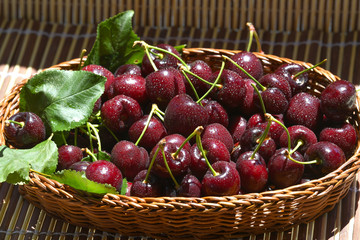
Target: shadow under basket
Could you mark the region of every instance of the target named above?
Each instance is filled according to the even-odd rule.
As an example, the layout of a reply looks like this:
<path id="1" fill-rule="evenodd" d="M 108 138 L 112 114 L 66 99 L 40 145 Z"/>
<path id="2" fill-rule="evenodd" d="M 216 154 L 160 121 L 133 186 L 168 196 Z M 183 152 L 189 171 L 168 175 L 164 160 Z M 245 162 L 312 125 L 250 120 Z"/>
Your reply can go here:
<path id="1" fill-rule="evenodd" d="M 234 238 L 261 233 L 287 230 L 301 223 L 307 223 L 332 209 L 338 201 L 345 196 L 354 180 L 360 166 L 358 141 L 354 155 L 347 160 L 340 168 L 321 178 L 283 189 L 258 193 L 231 196 L 194 198 L 174 197 L 143 198 L 109 194 L 97 198 L 85 195 L 68 186 L 30 171 L 30 182 L 19 187 L 20 193 L 30 202 L 36 206 L 43 209 L 52 216 L 62 219 L 74 225 L 98 229 L 104 231 L 118 233 L 128 236 L 147 236 L 162 239 L 209 239 Z M 222 60 L 222 55 L 230 56 L 239 51 L 212 49 L 189 48 L 183 50 L 183 58 L 188 62 L 198 59 L 206 61 L 215 69 L 219 67 Z M 5 144 L 3 133 L 5 120 L 18 111 L 20 89 L 26 83 L 27 78 L 13 88 L 12 92 L 0 102 L 0 114 L 1 127 L 0 144 Z M 319 97 L 322 90 L 330 83 L 340 78 L 321 68 L 317 67 L 309 72 L 309 83 L 307 91 Z M 294 62 L 309 68 L 311 64 L 270 55 L 255 53 L 262 62 L 266 73 L 274 71 L 277 67 L 284 63 Z M 75 59 L 50 67 L 58 69 L 78 69 L 80 59 Z M 348 121 L 355 126 L 359 140 L 359 96 L 357 96 L 357 109 Z"/>

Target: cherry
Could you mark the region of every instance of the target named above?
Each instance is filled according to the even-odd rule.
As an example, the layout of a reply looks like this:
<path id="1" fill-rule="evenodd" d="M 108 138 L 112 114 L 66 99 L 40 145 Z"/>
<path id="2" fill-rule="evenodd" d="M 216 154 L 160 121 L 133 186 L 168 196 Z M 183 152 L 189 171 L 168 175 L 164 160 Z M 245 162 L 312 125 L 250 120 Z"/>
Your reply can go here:
<path id="1" fill-rule="evenodd" d="M 260 94 L 264 104 L 267 113 L 274 114 L 281 114 L 285 113 L 289 105 L 289 101 L 288 101 L 286 96 L 279 88 L 271 87 L 270 88 L 266 88 L 264 91 L 260 91 Z M 263 109 L 262 108 L 259 95 L 255 93 L 254 98 L 254 104 L 257 108 L 259 110 Z"/>
<path id="2" fill-rule="evenodd" d="M 170 67 L 168 68 L 161 69 L 150 74 L 146 78 L 146 82 L 145 86 L 147 95 L 150 101 L 157 104 L 161 108 L 165 108 L 170 101 L 177 95 L 186 93 L 185 83 L 184 82 L 183 76 L 177 69 Z"/>
<path id="3" fill-rule="evenodd" d="M 340 122 L 340 123 L 347 119 L 348 116 L 352 114 L 352 113 L 356 108 L 356 91 L 355 86 L 351 83 L 347 81 L 343 80 L 339 80 L 334 82 L 330 84 L 322 91 L 320 99 L 321 101 L 321 109 L 327 118 L 331 121 Z"/>
<path id="4" fill-rule="evenodd" d="M 200 197 L 201 195 L 201 183 L 195 176 L 190 174 L 186 174 L 182 180 L 178 189 L 177 190 L 177 195 L 183 197 Z"/>
<path id="5" fill-rule="evenodd" d="M 302 125 L 295 125 L 288 128 L 288 131 L 290 135 L 291 144 L 291 148 L 295 148 L 296 147 L 298 152 L 302 154 L 304 154 L 308 147 L 313 144 L 317 142 L 317 137 L 313 131 L 306 127 Z M 286 132 L 285 131 L 281 134 L 279 142 L 281 147 L 288 147 L 288 136 Z"/>
<path id="6" fill-rule="evenodd" d="M 349 123 L 346 123 L 335 126 L 332 126 L 326 127 L 322 129 L 319 135 L 319 141 L 328 141 L 333 143 L 339 146 L 344 152 L 347 157 L 350 157 L 353 153 L 356 147 L 357 141 L 357 136 L 355 128 Z"/>
<path id="7" fill-rule="evenodd" d="M 202 194 L 206 196 L 227 196 L 234 195 L 238 193 L 241 185 L 239 173 L 236 169 L 235 163 L 231 162 L 219 161 L 211 165 L 215 173 L 209 169 L 204 176 L 202 180 Z"/>
<path id="8" fill-rule="evenodd" d="M 229 162 L 231 157 L 229 152 L 225 144 L 217 139 L 211 138 L 207 138 L 202 140 L 202 145 L 206 155 L 208 161 L 212 164 L 218 161 L 224 161 Z M 205 159 L 196 143 L 190 149 L 191 162 L 189 167 L 191 171 L 194 175 L 200 179 L 202 178 L 208 169 L 208 166 Z"/>
<path id="9" fill-rule="evenodd" d="M 155 117 L 151 117 L 146 130 L 144 134 L 138 144 L 138 145 L 143 147 L 148 150 L 150 150 L 163 138 L 167 135 L 167 132 L 162 122 L 158 120 L 159 119 Z M 128 131 L 129 139 L 133 142 L 135 143 L 141 135 L 143 130 L 145 127 L 147 123 L 149 115 L 145 115 L 140 119 L 132 124 Z"/>
<path id="10" fill-rule="evenodd" d="M 310 171 L 315 176 L 320 177 L 325 175 L 333 171 L 340 167 L 346 160 L 345 154 L 340 147 L 333 143 L 325 141 L 320 141 L 316 143 L 309 146 L 304 155 L 305 161 L 309 161 L 316 160 L 317 162 L 316 164 L 312 164 L 308 166 Z"/>
<path id="11" fill-rule="evenodd" d="M 302 125 L 314 131 L 316 130 L 321 122 L 322 118 L 320 107 L 320 99 L 310 94 L 305 92 L 301 92 L 292 97 L 290 101 L 288 109 L 285 115 L 285 122 L 289 125 Z"/>
<path id="12" fill-rule="evenodd" d="M 230 121 L 229 131 L 233 139 L 234 143 L 236 143 L 240 142 L 241 137 L 245 131 L 247 127 L 247 120 L 243 117 L 239 115 L 232 117 Z"/>
<path id="13" fill-rule="evenodd" d="M 126 64 L 119 66 L 116 70 L 114 74 L 115 77 L 117 77 L 124 74 L 128 74 L 137 75 L 141 76 L 142 74 L 141 69 L 138 65 L 132 64 Z"/>
<path id="14" fill-rule="evenodd" d="M 147 54 L 144 55 L 142 62 L 141 70 L 143 75 L 146 76 L 155 71 L 158 70 L 165 68 L 172 67 L 177 68 L 177 64 L 179 63 L 179 60 L 175 57 L 167 53 L 154 49 L 150 49 L 150 56 L 157 69 L 154 69 L 154 68 L 151 63 Z M 156 47 L 164 49 L 180 57 L 180 55 L 178 51 L 172 46 L 168 44 L 158 44 Z"/>
<path id="15" fill-rule="evenodd" d="M 249 79 L 244 79 L 244 96 L 242 104 L 240 104 L 239 109 L 241 113 L 245 116 L 250 116 L 254 114 L 257 110 L 257 109 L 256 105 L 255 107 L 254 94 L 256 95 L 256 93 L 253 86 L 254 82 L 253 80 Z"/>
<path id="16" fill-rule="evenodd" d="M 263 67 L 261 61 L 252 53 L 248 51 L 243 51 L 233 55 L 231 58 L 234 61 L 253 77 L 256 79 L 260 79 L 263 75 Z M 237 72 L 241 77 L 246 78 L 248 77 L 244 72 L 231 62 L 227 62 L 226 68 L 233 71 Z"/>
<path id="17" fill-rule="evenodd" d="M 236 162 L 236 168 L 239 173 L 241 181 L 241 190 L 247 192 L 260 192 L 264 190 L 267 184 L 268 178 L 268 173 L 264 159 L 259 154 L 252 151 L 248 151 L 241 154 L 238 158 Z"/>
<path id="18" fill-rule="evenodd" d="M 221 104 L 214 100 L 204 99 L 201 102 L 208 113 L 209 117 L 208 122 L 208 124 L 215 123 L 219 123 L 223 125 L 224 127 L 228 127 L 229 122 L 229 118 L 227 112 Z"/>
<path id="19" fill-rule="evenodd" d="M 212 93 L 220 104 L 229 109 L 233 109 L 239 107 L 243 101 L 245 94 L 245 83 L 243 79 L 239 74 L 234 71 L 224 69 L 220 76 L 220 79 L 218 83 L 222 85 L 222 87 L 218 88 L 215 87 Z M 214 83 L 220 73 L 220 71 L 215 71 L 212 75 L 209 81 Z"/>
<path id="20" fill-rule="evenodd" d="M 214 138 L 219 140 L 225 144 L 229 152 L 231 152 L 234 146 L 234 142 L 232 137 L 230 133 L 227 128 L 226 128 L 222 125 L 218 123 L 214 123 L 207 125 L 204 129 L 204 130 L 202 134 L 202 139 L 210 138 Z"/>
<path id="21" fill-rule="evenodd" d="M 295 162 L 288 157 L 288 148 L 279 148 L 275 153 L 269 160 L 267 165 L 268 169 L 269 177 L 269 181 L 277 188 L 285 188 L 299 183 L 303 175 L 304 171 L 304 165 L 299 163 Z M 298 152 L 296 151 L 291 154 L 292 158 L 299 162 L 304 162 L 304 157 Z"/>
<path id="22" fill-rule="evenodd" d="M 135 177 L 132 184 L 130 192 L 130 195 L 144 198 L 145 197 L 156 197 L 161 196 L 163 192 L 161 186 L 159 178 L 153 174 L 148 174 L 148 170 L 141 170 Z"/>
<path id="23" fill-rule="evenodd" d="M 114 78 L 112 85 L 113 89 L 113 93 L 112 96 L 108 96 L 108 99 L 112 98 L 117 95 L 125 95 L 130 97 L 136 100 L 140 105 L 144 104 L 147 100 L 147 96 L 145 84 L 146 82 L 145 78 L 139 75 L 129 74 L 124 74 Z"/>
<path id="24" fill-rule="evenodd" d="M 69 169 L 81 172 L 85 172 L 87 168 L 91 163 L 92 162 L 86 161 L 78 161 L 80 162 L 76 162 L 71 165 L 70 165 L 68 169 Z"/>
<path id="25" fill-rule="evenodd" d="M 73 145 L 63 145 L 58 148 L 58 164 L 57 169 L 60 170 L 67 169 L 73 164 L 77 162 L 80 162 L 83 158 L 83 153 L 81 149 L 81 148 L 78 147 Z"/>
<path id="26" fill-rule="evenodd" d="M 193 99 L 188 95 L 184 94 L 180 94 L 171 99 L 165 111 L 164 122 L 165 127 L 169 134 L 178 133 L 184 136 L 188 136 L 190 134 L 194 131 L 196 127 L 201 126 L 205 126 L 208 121 L 208 114 L 204 107 L 193 101 Z"/>
<path id="27" fill-rule="evenodd" d="M 294 95 L 302 91 L 304 91 L 308 82 L 308 74 L 309 73 L 305 72 L 300 75 L 296 77 L 294 75 L 306 69 L 301 65 L 294 63 L 284 63 L 277 68 L 274 73 L 275 73 L 282 76 L 288 81 L 290 85 L 292 90 L 292 94 Z"/>
<path id="28" fill-rule="evenodd" d="M 11 116 L 6 122 L 4 129 L 4 133 L 6 141 L 10 144 L 16 148 L 24 149 L 25 148 L 31 148 L 41 142 L 45 140 L 46 134 L 46 130 L 43 122 L 39 116 L 34 113 L 30 112 L 18 112 Z"/>
<path id="29" fill-rule="evenodd" d="M 105 102 L 101 108 L 101 116 L 104 124 L 111 130 L 116 133 L 122 133 L 126 131 L 131 125 L 142 117 L 142 110 L 138 102 L 132 98 L 124 95 L 118 95 L 113 98 Z"/>
<path id="30" fill-rule="evenodd" d="M 135 176 L 142 170 L 147 169 L 149 165 L 149 157 L 148 153 L 144 148 L 136 146 L 134 143 L 126 140 L 122 140 L 116 144 L 113 148 L 111 152 L 111 161 L 119 168 L 123 175 L 128 181 L 132 181 Z"/>
<path id="31" fill-rule="evenodd" d="M 87 168 L 85 172 L 87 178 L 92 181 L 104 184 L 109 184 L 116 188 L 119 192 L 121 189 L 123 179 L 121 171 L 116 167 L 116 165 L 111 162 L 104 160 L 98 160 L 96 161 L 91 163 Z"/>

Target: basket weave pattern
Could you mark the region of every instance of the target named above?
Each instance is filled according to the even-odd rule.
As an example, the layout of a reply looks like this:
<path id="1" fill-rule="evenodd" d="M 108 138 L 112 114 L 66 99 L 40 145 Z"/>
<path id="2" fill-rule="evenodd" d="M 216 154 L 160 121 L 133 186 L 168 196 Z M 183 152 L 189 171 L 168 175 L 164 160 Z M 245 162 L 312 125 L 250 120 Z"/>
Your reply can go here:
<path id="1" fill-rule="evenodd" d="M 75 190 L 70 187 L 32 172 L 30 174 L 31 180 L 28 184 L 20 186 L 19 191 L 25 198 L 36 206 L 42 208 L 52 215 L 65 220 L 75 225 L 87 227 L 93 227 L 103 231 L 115 232 L 130 236 L 143 235 L 158 238 L 186 239 L 193 238 L 207 239 L 232 238 L 272 231 L 284 231 L 297 224 L 309 222 L 326 212 L 330 211 L 338 201 L 346 195 L 360 166 L 358 142 L 355 154 L 337 170 L 319 179 L 283 189 L 272 191 L 233 196 L 193 198 L 175 197 L 140 198 L 109 194 L 99 198 L 88 196 Z M 218 67 L 222 59 L 221 55 L 230 56 L 236 52 L 228 50 L 191 48 L 183 50 L 183 57 L 189 62 L 199 58 L 208 62 L 215 68 Z M 20 88 L 26 83 L 27 78 L 13 89 L 11 93 L 0 102 L 0 111 L 1 133 L 3 132 L 5 120 L 18 110 Z M 309 81 L 308 92 L 318 96 L 325 86 L 339 78 L 324 69 L 317 67 L 309 73 Z M 295 62 L 306 67 L 312 66 L 311 64 L 259 53 L 255 53 L 263 63 L 265 72 L 272 71 L 285 62 Z M 78 69 L 79 58 L 53 66 L 52 68 L 63 69 Z M 354 125 L 359 137 L 359 109 L 357 109 L 349 121 Z M 5 144 L 4 136 L 0 133 L 0 144 Z"/>

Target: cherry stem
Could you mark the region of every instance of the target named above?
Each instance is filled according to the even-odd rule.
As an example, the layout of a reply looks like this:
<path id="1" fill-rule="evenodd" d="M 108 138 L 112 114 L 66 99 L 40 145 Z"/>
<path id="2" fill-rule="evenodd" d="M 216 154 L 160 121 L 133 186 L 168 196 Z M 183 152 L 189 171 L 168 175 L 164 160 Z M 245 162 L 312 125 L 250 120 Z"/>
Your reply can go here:
<path id="1" fill-rule="evenodd" d="M 97 158 L 93 152 L 87 148 L 86 147 L 85 152 L 89 155 L 90 155 L 93 160 L 93 161 L 97 161 Z"/>
<path id="2" fill-rule="evenodd" d="M 195 77 L 201 81 L 209 85 L 213 85 L 213 83 L 206 80 L 202 78 L 194 73 L 187 69 L 182 69 L 182 70 L 191 75 Z M 222 88 L 222 85 L 220 84 L 216 84 L 216 87 L 221 88 Z"/>
<path id="3" fill-rule="evenodd" d="M 143 183 L 147 183 L 150 173 L 155 161 L 158 154 L 160 150 L 163 151 L 166 141 L 163 139 L 158 143 L 158 147 L 155 152 L 152 158 L 150 163 L 144 180 L 143 179 Z"/>
<path id="4" fill-rule="evenodd" d="M 298 139 L 297 142 L 296 146 L 288 153 L 291 155 L 296 151 L 303 145 L 304 145 L 304 141 L 302 139 Z"/>
<path id="5" fill-rule="evenodd" d="M 156 104 L 152 104 L 152 107 L 146 122 L 145 125 L 145 126 L 142 131 L 142 132 L 139 137 L 135 143 L 136 147 L 138 145 L 145 133 L 150 123 L 151 119 L 156 111 L 158 111 L 159 108 L 158 107 Z"/>
<path id="6" fill-rule="evenodd" d="M 295 74 L 292 78 L 294 79 L 302 74 L 311 70 L 322 64 L 328 60 L 326 59 L 325 59 L 320 62 L 314 65 L 299 72 Z"/>
<path id="7" fill-rule="evenodd" d="M 35 173 L 39 175 L 45 176 L 46 177 L 51 178 L 51 175 L 45 174 L 35 170 L 31 168 L 30 167 L 30 171 Z"/>
<path id="8" fill-rule="evenodd" d="M 149 45 L 143 41 L 134 41 L 133 47 L 134 46 L 138 44 L 140 44 L 142 48 L 143 47 L 145 50 L 145 52 L 154 70 L 154 71 L 158 71 L 158 69 L 155 64 L 151 56 L 150 55 L 149 49 Z"/>
<path id="9" fill-rule="evenodd" d="M 98 147 L 98 151 L 100 152 L 102 148 L 101 147 L 101 141 L 100 137 L 98 133 L 98 131 L 92 123 L 88 122 L 87 123 L 87 124 L 94 133 L 95 136 L 97 141 Z"/>
<path id="10" fill-rule="evenodd" d="M 266 139 L 268 135 L 272 121 L 272 119 L 270 118 L 267 119 L 268 122 L 265 129 L 263 133 L 258 140 L 257 139 L 258 144 L 252 154 L 250 158 L 250 159 L 254 159 L 255 157 L 255 155 L 259 150 L 261 146 Z"/>
<path id="11" fill-rule="evenodd" d="M 180 146 L 176 151 L 176 152 L 171 155 L 175 158 L 176 158 L 185 145 L 187 143 L 196 135 L 201 135 L 202 131 L 203 133 L 204 127 L 202 126 L 198 126 L 183 142 Z"/>
<path id="12" fill-rule="evenodd" d="M 237 67 L 241 70 L 252 80 L 260 87 L 262 91 L 265 91 L 266 89 L 266 87 L 264 86 L 257 80 L 252 76 L 243 68 L 233 60 L 229 57 L 224 55 L 224 58 L 228 60 Z"/>
<path id="13" fill-rule="evenodd" d="M 61 131 L 61 137 L 63 141 L 64 145 L 68 145 L 63 131 Z"/>
<path id="14" fill-rule="evenodd" d="M 190 86 L 194 93 L 197 100 L 199 99 L 199 96 L 193 84 L 183 69 L 181 71 L 185 77 Z M 201 105 L 202 105 L 201 101 L 200 104 Z"/>
<path id="15" fill-rule="evenodd" d="M 84 49 L 81 51 L 80 57 L 79 68 L 78 70 L 81 70 L 82 68 L 83 62 L 83 58 L 85 54 L 87 51 L 88 50 Z"/>
<path id="16" fill-rule="evenodd" d="M 79 131 L 78 128 L 75 128 L 74 135 L 74 145 L 77 146 L 78 132 Z"/>
<path id="17" fill-rule="evenodd" d="M 169 174 L 175 185 L 176 190 L 178 187 L 179 189 L 179 185 L 172 173 L 172 172 L 168 164 L 165 154 L 164 148 L 162 148 L 162 154 L 165 166 Z"/>
<path id="18" fill-rule="evenodd" d="M 251 84 L 254 89 L 259 97 L 260 104 L 263 112 L 265 116 L 266 112 L 266 108 L 260 92 L 256 85 L 253 83 Z"/>
<path id="19" fill-rule="evenodd" d="M 108 131 L 112 136 L 114 138 L 116 142 L 119 142 L 119 139 L 118 138 L 112 130 L 104 124 L 102 124 Z"/>
<path id="20" fill-rule="evenodd" d="M 200 134 L 196 134 L 196 142 L 197 146 L 199 149 L 201 153 L 204 158 L 207 165 L 210 171 L 212 172 L 213 176 L 217 176 L 220 174 L 214 170 L 209 161 L 206 155 L 206 153 L 204 149 L 203 148 Z"/>
<path id="21" fill-rule="evenodd" d="M 189 67 L 182 58 L 177 55 L 176 54 L 165 49 L 154 46 L 147 44 L 146 45 L 148 48 L 156 50 L 162 52 L 166 53 L 176 58 L 185 68 L 189 69 Z M 150 53 L 154 54 L 153 52 Z"/>
<path id="22" fill-rule="evenodd" d="M 8 120 L 5 121 L 6 125 L 7 124 L 11 123 L 19 125 L 21 128 L 24 127 L 25 123 L 24 122 L 20 122 L 8 119 Z"/>
<path id="23" fill-rule="evenodd" d="M 222 65 L 221 65 L 219 73 L 216 79 L 212 85 L 208 90 L 201 98 L 196 101 L 196 103 L 200 103 L 209 93 L 210 95 L 210 93 L 220 80 L 220 78 L 225 67 L 225 63 L 226 62 L 222 61 Z"/>
<path id="24" fill-rule="evenodd" d="M 253 38 L 254 36 L 257 44 L 258 52 L 263 53 L 265 53 L 262 50 L 260 42 L 259 37 L 255 28 L 253 24 L 249 22 L 246 24 L 249 28 L 249 34 L 250 34 L 249 38 L 249 42 L 247 47 L 247 51 L 250 52 L 251 47 Z"/>

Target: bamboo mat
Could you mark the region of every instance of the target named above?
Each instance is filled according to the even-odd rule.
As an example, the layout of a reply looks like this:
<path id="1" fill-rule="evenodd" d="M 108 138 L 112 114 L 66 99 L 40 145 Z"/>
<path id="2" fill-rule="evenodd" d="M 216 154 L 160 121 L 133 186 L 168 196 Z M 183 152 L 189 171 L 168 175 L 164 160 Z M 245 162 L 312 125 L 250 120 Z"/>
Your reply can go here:
<path id="1" fill-rule="evenodd" d="M 77 25 L 58 23 L 46 23 L 41 21 L 1 18 L 0 23 L 0 94 L 1 98 L 10 91 L 13 86 L 24 77 L 28 77 L 40 70 L 60 62 L 79 57 L 82 49 L 90 49 L 95 39 L 96 29 L 94 24 Z M 264 52 L 307 62 L 316 63 L 327 57 L 328 61 L 322 67 L 347 80 L 360 84 L 360 61 L 356 59 L 360 54 L 360 32 L 356 31 L 333 33 L 314 29 L 306 31 L 289 31 L 285 32 L 266 30 L 259 31 L 260 38 Z M 49 216 L 43 211 L 30 204 L 20 196 L 16 186 L 3 183 L 0 186 L 0 239 L 147 239 L 146 237 L 130 238 L 116 234 L 103 232 L 92 229 L 77 227 L 55 219 Z M 276 232 L 250 236 L 242 239 L 260 240 L 284 239 L 359 239 L 360 229 L 360 212 L 359 208 L 360 198 L 360 175 L 358 174 L 347 196 L 335 206 L 332 211 L 307 224 L 303 224 L 285 232 Z M 174 45 L 185 44 L 189 47 L 205 47 L 231 49 L 245 49 L 248 40 L 247 30 L 223 28 L 203 28 L 195 26 L 176 27 L 135 27 L 135 31 L 143 40 L 153 43 L 167 42 Z"/>

